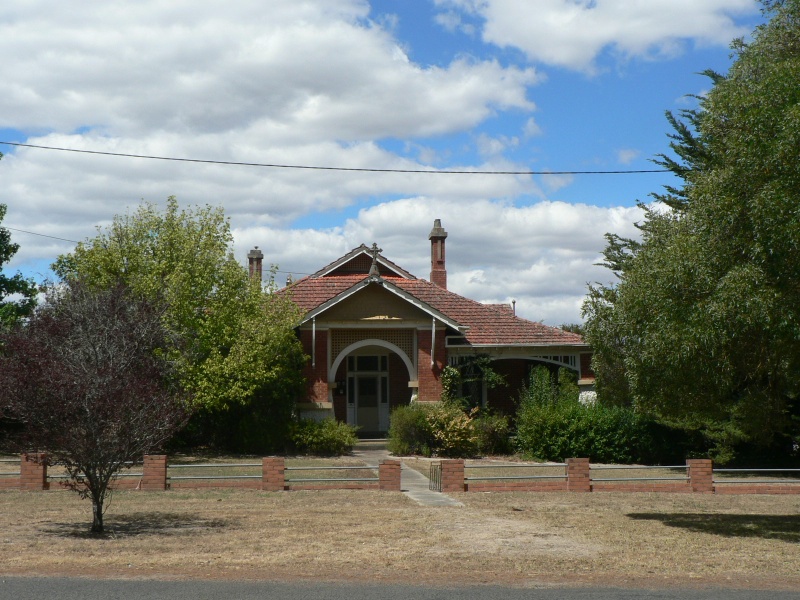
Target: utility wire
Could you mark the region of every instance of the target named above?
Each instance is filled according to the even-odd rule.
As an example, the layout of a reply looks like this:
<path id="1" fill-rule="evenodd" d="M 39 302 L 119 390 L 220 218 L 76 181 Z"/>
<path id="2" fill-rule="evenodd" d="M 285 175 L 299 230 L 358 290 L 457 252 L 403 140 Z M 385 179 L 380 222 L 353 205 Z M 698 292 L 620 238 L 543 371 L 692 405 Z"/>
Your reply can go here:
<path id="1" fill-rule="evenodd" d="M 78 241 L 39 233 L 7 226 L 0 226 L 0 229 L 5 229 L 13 231 L 32 235 L 42 237 L 78 244 Z M 276 273 L 279 273 L 295 275 L 309 275 L 312 273 L 308 273 L 296 271 L 275 270 Z"/>
<path id="2" fill-rule="evenodd" d="M 437 175 L 442 174 L 475 175 L 596 175 L 662 173 L 669 172 L 669 169 L 636 170 L 565 171 L 476 171 L 454 170 L 396 169 L 365 168 L 279 164 L 212 160 L 144 155 L 67 148 L 0 141 L 0 144 L 19 147 L 87 154 L 131 158 L 193 163 L 244 166 L 283 169 L 295 169 L 331 171 L 388 173 L 423 174 Z"/>

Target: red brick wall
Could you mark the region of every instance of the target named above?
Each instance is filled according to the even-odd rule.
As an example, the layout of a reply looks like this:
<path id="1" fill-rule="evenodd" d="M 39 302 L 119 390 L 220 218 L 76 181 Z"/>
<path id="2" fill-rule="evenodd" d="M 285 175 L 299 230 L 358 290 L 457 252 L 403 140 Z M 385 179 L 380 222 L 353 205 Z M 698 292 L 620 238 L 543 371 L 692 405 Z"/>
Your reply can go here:
<path id="1" fill-rule="evenodd" d="M 307 401 L 320 402 L 328 402 L 327 367 L 327 350 L 328 330 L 316 330 L 316 364 L 312 367 L 312 360 L 308 361 L 303 371 L 305 377 L 307 382 Z M 312 351 L 313 334 L 311 330 L 302 330 L 300 333 L 300 340 L 302 344 L 304 352 L 309 356 L 313 356 Z"/>
<path id="2" fill-rule="evenodd" d="M 397 460 L 392 460 L 386 459 L 379 462 L 379 488 L 384 491 L 401 491 L 401 461 Z"/>
<path id="3" fill-rule="evenodd" d="M 145 455 L 143 462 L 143 476 L 141 482 L 141 489 L 151 491 L 162 491 L 166 489 L 167 469 L 167 455 Z"/>
<path id="4" fill-rule="evenodd" d="M 466 490 L 464 477 L 465 473 L 464 460 L 460 459 L 449 459 L 447 460 L 441 460 L 442 473 L 441 474 L 442 492 L 446 493 L 451 492 L 462 492 Z"/>
<path id="5" fill-rule="evenodd" d="M 44 454 L 23 454 L 21 458 L 19 482 L 20 489 L 31 491 L 47 489 L 47 470 L 46 465 L 42 462 L 44 458 Z"/>
<path id="6" fill-rule="evenodd" d="M 409 379 L 409 374 L 404 362 L 400 358 L 396 353 L 390 353 L 388 363 L 389 371 L 389 390 L 390 410 L 399 406 L 408 405 L 412 394 L 412 389 L 408 387 Z"/>
<path id="7" fill-rule="evenodd" d="M 344 386 L 342 389 L 342 394 L 337 394 L 335 389 L 333 392 L 333 396 L 334 416 L 337 421 L 346 422 L 347 418 L 347 394 L 346 390 L 347 382 L 347 361 L 343 360 L 340 364 L 335 377 L 335 382 L 344 382 Z"/>
<path id="8" fill-rule="evenodd" d="M 417 331 L 418 347 L 418 355 L 417 359 L 419 382 L 419 400 L 425 402 L 435 402 L 441 399 L 442 388 L 440 376 L 445 364 L 446 357 L 445 350 L 445 331 L 437 331 L 434 356 L 435 363 L 431 367 L 431 346 L 432 338 L 430 329 Z"/>

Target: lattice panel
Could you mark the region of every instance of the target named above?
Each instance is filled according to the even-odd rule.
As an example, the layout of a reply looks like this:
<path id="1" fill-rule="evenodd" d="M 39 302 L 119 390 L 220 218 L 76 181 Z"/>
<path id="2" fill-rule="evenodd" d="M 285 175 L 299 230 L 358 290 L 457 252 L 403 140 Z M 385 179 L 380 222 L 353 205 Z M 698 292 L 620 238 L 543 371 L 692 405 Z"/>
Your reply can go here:
<path id="1" fill-rule="evenodd" d="M 332 357 L 336 357 L 347 347 L 357 342 L 367 339 L 375 339 L 387 342 L 393 344 L 399 348 L 412 360 L 414 359 L 413 353 L 414 349 L 414 335 L 415 331 L 410 329 L 388 329 L 384 330 L 376 329 L 359 329 L 341 330 L 337 329 L 331 331 Z"/>

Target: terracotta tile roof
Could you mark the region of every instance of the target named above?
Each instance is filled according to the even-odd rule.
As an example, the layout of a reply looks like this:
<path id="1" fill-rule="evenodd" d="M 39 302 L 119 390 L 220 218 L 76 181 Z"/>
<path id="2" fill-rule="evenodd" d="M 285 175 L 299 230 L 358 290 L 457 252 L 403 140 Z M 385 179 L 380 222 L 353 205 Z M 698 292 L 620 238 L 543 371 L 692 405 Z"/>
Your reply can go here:
<path id="1" fill-rule="evenodd" d="M 486 305 L 441 288 L 430 282 L 421 279 L 411 280 L 392 278 L 390 281 L 417 298 L 461 324 L 468 327 L 465 336 L 471 345 L 585 345 L 582 336 L 515 316 L 509 308 L 500 308 L 496 305 Z"/>
<path id="2" fill-rule="evenodd" d="M 385 276 L 383 280 L 394 285 L 468 329 L 465 333 L 466 340 L 473 345 L 585 345 L 582 336 L 515 316 L 507 305 L 482 304 L 441 288 L 427 280 Z M 367 278 L 365 274 L 335 274 L 322 277 L 309 276 L 299 280 L 283 292 L 290 293 L 294 302 L 308 312 L 329 301 Z"/>
<path id="3" fill-rule="evenodd" d="M 335 275 L 323 277 L 308 276 L 298 280 L 288 287 L 280 292 L 288 294 L 297 305 L 307 312 L 312 310 L 323 304 L 367 278 L 363 273 L 361 274 Z"/>

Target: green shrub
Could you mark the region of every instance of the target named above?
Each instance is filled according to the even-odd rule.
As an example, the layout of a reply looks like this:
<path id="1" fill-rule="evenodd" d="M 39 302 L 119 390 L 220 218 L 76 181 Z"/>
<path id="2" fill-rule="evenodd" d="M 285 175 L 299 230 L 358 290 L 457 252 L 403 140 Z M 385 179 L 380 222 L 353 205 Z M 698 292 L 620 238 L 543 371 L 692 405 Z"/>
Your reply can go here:
<path id="1" fill-rule="evenodd" d="M 432 450 L 433 437 L 427 417 L 425 406 L 420 404 L 411 405 L 398 407 L 392 412 L 388 434 L 388 450 L 395 455 L 416 455 L 431 456 Z"/>
<path id="2" fill-rule="evenodd" d="M 388 448 L 393 454 L 400 455 L 419 454 L 425 456 L 465 457 L 477 454 L 477 443 L 472 418 L 453 403 L 441 402 L 434 404 L 424 404 L 418 403 L 407 406 L 399 407 L 393 411 L 388 436 Z"/>
<path id="3" fill-rule="evenodd" d="M 433 445 L 432 449 L 437 455 L 445 457 L 469 457 L 477 454 L 477 442 L 471 416 L 465 413 L 459 406 L 441 401 L 427 408 L 427 418 L 433 437 Z"/>
<path id="4" fill-rule="evenodd" d="M 358 440 L 355 427 L 330 419 L 319 421 L 307 419 L 302 419 L 292 425 L 290 436 L 291 443 L 297 452 L 303 454 L 310 454 L 320 456 L 336 456 L 350 453 Z"/>
<path id="5" fill-rule="evenodd" d="M 587 457 L 594 461 L 611 463 L 652 462 L 657 461 L 652 420 L 626 407 L 608 406 L 597 403 L 583 405 L 578 400 L 578 388 L 563 370 L 559 372 L 558 386 L 555 386 L 549 371 L 542 366 L 532 371 L 529 383 L 522 391 L 517 419 L 516 448 L 522 454 L 544 460 L 562 460 L 572 457 Z"/>
<path id="6" fill-rule="evenodd" d="M 510 426 L 508 417 L 504 415 L 493 414 L 483 410 L 479 415 L 473 418 L 472 423 L 478 455 L 488 455 L 503 454 L 509 452 L 510 448 Z"/>
<path id="7" fill-rule="evenodd" d="M 520 411 L 517 424 L 516 447 L 522 454 L 545 460 L 563 460 L 570 457 L 589 457 L 592 461 L 612 463 L 647 462 L 650 447 L 649 422 L 629 409 L 620 407 L 607 407 L 599 404 L 583 405 L 576 401 L 567 401 L 540 406 L 525 406 Z"/>

